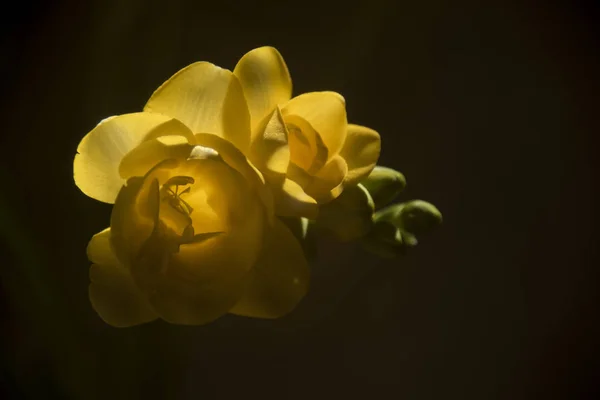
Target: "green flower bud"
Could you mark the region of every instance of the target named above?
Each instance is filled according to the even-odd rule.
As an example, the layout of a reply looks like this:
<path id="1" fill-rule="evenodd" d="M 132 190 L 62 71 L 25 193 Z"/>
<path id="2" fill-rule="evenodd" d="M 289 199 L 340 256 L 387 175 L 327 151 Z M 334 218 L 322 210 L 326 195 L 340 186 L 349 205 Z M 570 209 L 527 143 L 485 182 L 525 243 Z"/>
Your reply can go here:
<path id="1" fill-rule="evenodd" d="M 360 238 L 367 234 L 370 230 L 373 223 L 372 219 L 374 210 L 374 206 L 373 201 L 368 191 L 360 184 L 346 188 L 342 194 L 334 200 L 320 207 L 319 211 L 319 215 L 316 223 L 318 227 L 330 232 L 339 240 L 344 242 Z"/>
<path id="2" fill-rule="evenodd" d="M 427 202 L 419 200 L 414 200 L 404 204 L 399 216 L 400 220 L 398 226 L 405 231 L 409 232 L 416 235 L 424 234 L 429 232 L 434 228 L 442 223 L 442 213 L 434 206 Z"/>
<path id="3" fill-rule="evenodd" d="M 442 222 L 442 216 L 439 210 L 431 204 L 420 200 L 414 200 L 404 203 L 398 203 L 379 211 L 373 216 L 374 224 L 373 228 L 363 241 L 363 245 L 369 250 L 383 257 L 390 258 L 404 253 L 406 249 L 417 245 L 418 241 L 416 235 L 424 234 L 430 231 Z"/>
<path id="4" fill-rule="evenodd" d="M 376 209 L 379 209 L 393 201 L 399 193 L 403 191 L 406 186 L 406 180 L 403 174 L 393 169 L 376 165 L 375 167 L 368 177 L 361 182 L 370 194 L 374 202 Z"/>

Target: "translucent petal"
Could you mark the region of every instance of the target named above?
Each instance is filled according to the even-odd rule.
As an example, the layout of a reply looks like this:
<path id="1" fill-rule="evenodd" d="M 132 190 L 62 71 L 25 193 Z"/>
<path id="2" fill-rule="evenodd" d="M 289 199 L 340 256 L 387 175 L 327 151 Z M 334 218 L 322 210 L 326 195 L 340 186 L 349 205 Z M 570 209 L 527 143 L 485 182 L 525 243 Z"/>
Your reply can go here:
<path id="1" fill-rule="evenodd" d="M 183 136 L 164 136 L 144 141 L 124 156 L 119 166 L 119 173 L 122 178 L 126 179 L 133 176 L 143 176 L 158 163 L 166 159 L 186 159 L 192 152 L 194 145 L 189 143 L 187 138 Z M 193 136 L 191 141 L 195 142 Z"/>
<path id="2" fill-rule="evenodd" d="M 159 114 L 139 113 L 121 115 L 106 119 L 100 123 L 81 140 L 74 161 L 74 179 L 77 186 L 88 196 L 107 203 L 114 203 L 117 194 L 125 182 L 119 173 L 119 165 L 123 157 L 140 143 L 149 135 L 155 135 L 166 130 L 179 134 L 185 134 L 181 127 L 169 117 Z"/>
<path id="3" fill-rule="evenodd" d="M 129 272 L 117 259 L 110 245 L 110 229 L 106 229 L 93 237 L 88 246 L 88 257 L 94 263 L 90 270 L 90 278 L 89 297 L 93 307 L 102 319 L 107 323 L 116 327 L 126 327 L 140 324 L 154 320 L 159 317 L 151 307 L 144 295 L 134 283 Z"/>
<path id="4" fill-rule="evenodd" d="M 292 88 L 292 81 L 287 67 L 280 53 L 273 47 L 264 46 L 253 50 L 244 55 L 237 64 L 233 72 L 239 79 L 247 101 L 252 123 L 252 130 L 254 135 L 255 128 L 266 115 L 271 113 L 277 105 L 283 104 L 291 98 Z"/>
<path id="5" fill-rule="evenodd" d="M 250 116 L 242 88 L 236 76 L 229 71 L 207 62 L 199 62 L 188 66 L 178 72 L 155 91 L 145 106 L 144 111 L 158 112 L 176 118 L 184 123 L 195 133 L 211 133 L 226 139 L 231 142 L 244 153 L 248 150 L 250 142 Z"/>
<path id="6" fill-rule="evenodd" d="M 375 131 L 369 128 L 353 124 L 349 124 L 345 143 L 340 153 L 348 165 L 348 173 L 345 180 L 347 184 L 354 184 L 368 176 L 375 166 L 379 157 L 381 146 L 381 140 L 379 134 Z"/>
<path id="7" fill-rule="evenodd" d="M 116 265 L 120 264 L 113 250 L 110 242 L 111 228 L 107 228 L 93 236 L 88 245 L 86 251 L 88 259 L 93 263 L 107 265 Z"/>
<path id="8" fill-rule="evenodd" d="M 285 315 L 294 309 L 307 292 L 309 283 L 310 271 L 299 242 L 292 233 L 281 221 L 277 220 L 273 228 L 268 232 L 261 255 L 253 269 L 249 285 L 240 301 L 229 312 L 239 315 L 262 318 L 277 318 Z"/>

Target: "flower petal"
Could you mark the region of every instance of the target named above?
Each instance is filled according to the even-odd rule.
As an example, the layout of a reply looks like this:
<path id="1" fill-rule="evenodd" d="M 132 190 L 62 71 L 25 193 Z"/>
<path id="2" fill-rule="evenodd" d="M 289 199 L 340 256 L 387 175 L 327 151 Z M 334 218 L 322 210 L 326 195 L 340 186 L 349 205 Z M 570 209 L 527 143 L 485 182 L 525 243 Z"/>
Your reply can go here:
<path id="1" fill-rule="evenodd" d="M 317 173 L 326 163 L 328 159 L 329 152 L 320 135 L 311 125 L 308 121 L 301 117 L 296 115 L 288 115 L 285 119 L 287 129 L 289 133 L 288 137 L 290 150 L 290 161 L 311 174 Z"/>
<path id="2" fill-rule="evenodd" d="M 166 122 L 157 126 L 148 133 L 143 139 L 144 141 L 171 136 L 181 136 L 185 137 L 188 142 L 192 143 L 194 140 L 194 136 L 191 130 L 187 126 L 177 119 L 171 118 Z M 154 115 L 154 113 L 145 113 L 147 114 Z"/>
<path id="3" fill-rule="evenodd" d="M 381 142 L 380 135 L 375 131 L 367 127 L 351 124 L 348 125 L 346 140 L 340 154 L 344 159 L 348 165 L 348 173 L 345 180 L 347 184 L 352 184 L 357 183 L 369 175 L 375 166 L 379 157 L 381 146 Z"/>
<path id="4" fill-rule="evenodd" d="M 111 216 L 111 241 L 116 254 L 120 261 L 128 268 L 136 258 L 141 248 L 150 237 L 156 226 L 160 207 L 158 178 L 173 164 L 174 160 L 165 160 L 155 166 L 143 177 L 131 177 L 118 194 Z"/>
<path id="5" fill-rule="evenodd" d="M 183 122 L 195 133 L 205 132 L 215 134 L 228 140 L 245 153 L 248 149 L 250 142 L 250 117 L 242 88 L 236 76 L 229 71 L 207 62 L 197 62 L 181 70 L 168 80 L 155 91 L 145 106 L 144 111 L 156 112 L 171 116 Z"/>
<path id="6" fill-rule="evenodd" d="M 231 278 L 214 282 L 196 282 L 184 276 L 176 276 L 172 274 L 164 278 L 159 287 L 149 296 L 152 305 L 162 319 L 170 323 L 185 325 L 201 325 L 209 323 L 226 314 L 239 300 L 247 283 L 247 277 L 235 279 Z"/>
<path id="7" fill-rule="evenodd" d="M 282 109 L 283 115 L 287 122 L 288 116 L 298 116 L 303 118 L 318 132 L 329 152 L 329 160 L 341 150 L 345 140 L 347 125 L 347 119 L 345 107 L 345 102 L 342 96 L 334 92 L 309 92 L 291 99 Z"/>
<path id="8" fill-rule="evenodd" d="M 117 327 L 126 327 L 140 324 L 154 320 L 159 317 L 151 307 L 144 295 L 134 283 L 128 270 L 119 263 L 110 245 L 110 227 L 94 236 L 88 246 L 88 258 L 95 263 L 91 266 L 90 273 L 91 283 L 89 289 L 89 297 L 93 307 L 102 319 L 110 325 Z"/>
<path id="9" fill-rule="evenodd" d="M 262 253 L 252 271 L 251 280 L 249 285 L 240 301 L 230 310 L 231 313 L 244 316 L 263 318 L 277 318 L 283 316 L 293 310 L 305 295 L 308 289 L 310 274 L 309 267 L 299 242 L 288 228 L 278 219 L 272 229 L 268 231 Z"/>
<path id="10" fill-rule="evenodd" d="M 313 180 L 313 176 L 311 175 L 302 168 L 296 165 L 295 163 L 291 162 L 289 165 L 287 172 L 287 177 L 292 180 L 298 184 L 303 188 L 307 187 Z"/>
<path id="11" fill-rule="evenodd" d="M 258 134 L 253 139 L 249 155 L 250 161 L 265 175 L 265 179 L 275 181 L 269 183 L 277 183 L 281 184 L 285 176 L 290 160 L 290 149 L 288 143 L 288 133 L 282 116 L 278 106 L 276 109 L 262 120 L 257 128 Z"/>
<path id="12" fill-rule="evenodd" d="M 89 261 L 96 264 L 109 265 L 116 265 L 120 264 L 113 250 L 110 242 L 111 228 L 107 228 L 102 231 L 94 235 L 88 244 L 86 251 Z"/>
<path id="13" fill-rule="evenodd" d="M 244 55 L 237 64 L 233 72 L 238 78 L 241 84 L 247 101 L 251 119 L 252 132 L 254 136 L 255 128 L 266 115 L 271 113 L 277 105 L 285 103 L 291 98 L 292 90 L 292 81 L 287 67 L 280 53 L 273 47 L 265 46 L 253 50 Z"/>
<path id="14" fill-rule="evenodd" d="M 166 159 L 186 159 L 192 152 L 194 145 L 189 143 L 187 138 L 183 136 L 163 136 L 148 140 L 143 142 L 124 156 L 119 166 L 119 173 L 122 178 L 126 179 L 133 176 L 143 176 L 157 164 Z M 192 137 L 192 144 L 196 139 Z"/>
<path id="15" fill-rule="evenodd" d="M 337 198 L 343 190 L 344 177 L 346 176 L 348 169 L 346 162 L 341 156 L 336 155 L 315 175 L 309 185 L 304 188 L 306 193 L 317 200 L 321 204 Z"/>
<path id="16" fill-rule="evenodd" d="M 177 131 L 177 125 L 171 118 L 164 115 L 145 113 L 133 113 L 107 118 L 101 122 L 80 141 L 74 161 L 74 178 L 76 185 L 87 195 L 102 202 L 114 203 L 117 194 L 125 182 L 119 174 L 119 165 L 123 157 L 145 139 L 149 135 L 166 128 L 173 131 Z"/>

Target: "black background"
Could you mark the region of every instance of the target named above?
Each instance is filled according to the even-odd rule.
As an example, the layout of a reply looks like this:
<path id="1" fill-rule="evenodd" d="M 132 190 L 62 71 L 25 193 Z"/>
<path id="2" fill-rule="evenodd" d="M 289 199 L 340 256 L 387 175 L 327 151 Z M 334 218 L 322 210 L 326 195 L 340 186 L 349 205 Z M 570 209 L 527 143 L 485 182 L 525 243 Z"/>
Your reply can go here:
<path id="1" fill-rule="evenodd" d="M 1 394 L 6 398 L 125 399 L 150 398 L 189 399 L 236 398 L 289 399 L 386 398 L 413 399 L 559 399 L 599 398 L 597 279 L 596 149 L 592 142 L 598 131 L 598 94 L 597 7 L 594 2 L 472 1 L 254 2 L 102 0 L 6 3 L 2 10 L 0 224 L 4 251 L 1 267 L 2 355 Z M 158 322 L 127 329 L 110 328 L 97 317 L 87 300 L 88 270 L 85 248 L 90 237 L 107 226 L 111 208 L 84 196 L 72 182 L 72 162 L 79 140 L 105 116 L 139 111 L 153 90 L 178 69 L 202 59 L 230 69 L 246 51 L 268 43 L 280 49 L 291 71 L 295 93 L 330 89 L 345 95 L 350 120 L 381 132 L 383 147 L 380 163 L 403 171 L 409 182 L 402 199 L 421 198 L 435 203 L 444 214 L 444 224 L 406 257 L 393 261 L 379 260 L 354 247 L 323 243 L 310 294 L 294 314 L 274 322 L 227 316 L 206 327 L 180 327 Z"/>

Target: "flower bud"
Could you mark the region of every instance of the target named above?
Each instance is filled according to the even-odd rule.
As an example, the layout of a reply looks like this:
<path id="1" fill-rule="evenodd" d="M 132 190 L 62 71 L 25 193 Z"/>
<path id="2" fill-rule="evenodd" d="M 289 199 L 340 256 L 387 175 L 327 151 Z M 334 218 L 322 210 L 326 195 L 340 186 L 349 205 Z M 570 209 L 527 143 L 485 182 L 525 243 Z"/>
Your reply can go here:
<path id="1" fill-rule="evenodd" d="M 369 191 L 377 210 L 388 204 L 406 187 L 406 181 L 404 175 L 398 171 L 386 167 L 376 166 L 375 167 L 368 177 L 360 183 Z"/>
<path id="2" fill-rule="evenodd" d="M 377 212 L 374 216 L 374 221 L 386 221 L 401 229 L 414 234 L 421 234 L 426 233 L 442 222 L 442 216 L 440 211 L 433 205 L 427 202 L 420 200 L 413 200 L 408 202 L 395 204 Z"/>
<path id="3" fill-rule="evenodd" d="M 442 216 L 439 210 L 431 204 L 420 200 L 415 200 L 404 203 L 398 203 L 377 212 L 373 217 L 374 224 L 372 229 L 363 241 L 363 245 L 370 251 L 383 257 L 390 258 L 404 253 L 406 249 L 417 245 L 418 241 L 416 235 L 426 234 L 442 222 Z"/>
<path id="4" fill-rule="evenodd" d="M 409 202 L 405 203 L 399 215 L 400 220 L 399 220 L 398 225 L 405 231 L 418 235 L 427 233 L 437 226 L 442 223 L 442 214 L 435 206 L 427 202 L 419 200 L 414 200 Z"/>

